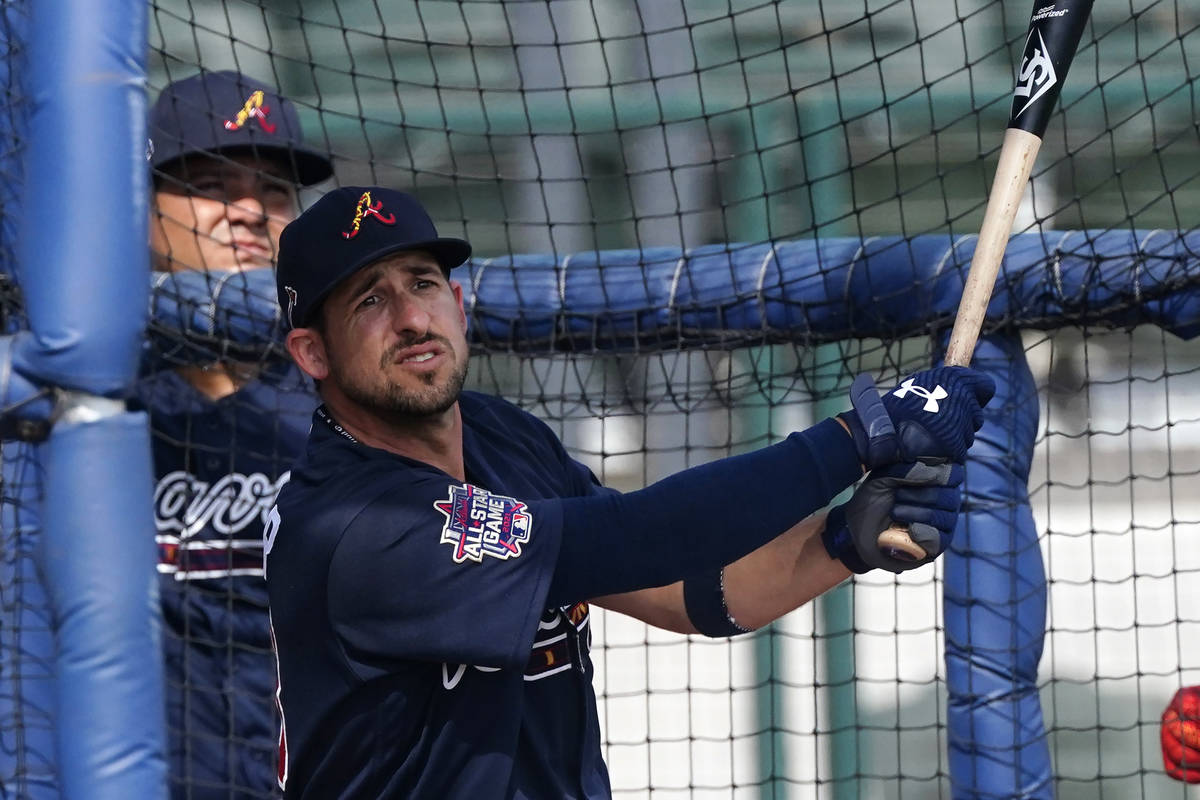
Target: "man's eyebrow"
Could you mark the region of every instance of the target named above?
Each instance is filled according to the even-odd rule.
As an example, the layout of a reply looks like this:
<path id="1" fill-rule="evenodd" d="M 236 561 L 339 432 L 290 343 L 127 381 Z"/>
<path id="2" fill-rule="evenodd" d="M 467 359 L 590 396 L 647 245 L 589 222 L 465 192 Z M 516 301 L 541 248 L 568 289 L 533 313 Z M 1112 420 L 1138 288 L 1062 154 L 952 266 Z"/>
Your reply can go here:
<path id="1" fill-rule="evenodd" d="M 265 160 L 252 167 L 248 167 L 245 165 L 237 165 L 244 169 L 248 168 L 256 175 L 262 179 L 273 182 L 291 185 L 294 183 L 290 169 L 282 165 L 270 160 Z"/>
<path id="2" fill-rule="evenodd" d="M 224 165 L 212 159 L 204 158 L 202 159 L 194 159 L 184 160 L 180 165 L 179 172 L 186 177 L 192 174 L 210 174 L 222 171 Z"/>
<path id="3" fill-rule="evenodd" d="M 414 275 L 443 274 L 439 265 L 424 262 L 417 262 L 402 265 L 402 268 Z"/>
<path id="4" fill-rule="evenodd" d="M 377 267 L 372 267 L 363 271 L 361 275 L 351 286 L 349 297 L 353 298 L 358 296 L 373 286 L 379 279 L 382 273 L 381 269 Z"/>

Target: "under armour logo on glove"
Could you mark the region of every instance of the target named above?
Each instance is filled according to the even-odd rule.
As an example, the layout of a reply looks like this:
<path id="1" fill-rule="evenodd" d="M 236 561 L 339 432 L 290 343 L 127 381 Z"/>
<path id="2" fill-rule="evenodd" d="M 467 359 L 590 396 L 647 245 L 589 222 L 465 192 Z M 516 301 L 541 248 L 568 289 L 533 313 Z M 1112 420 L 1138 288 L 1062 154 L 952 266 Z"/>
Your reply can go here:
<path id="1" fill-rule="evenodd" d="M 850 429 L 861 463 L 870 470 L 898 461 L 934 461 L 947 460 L 958 463 L 965 461 L 967 451 L 983 421 L 983 408 L 995 393 L 994 380 L 986 374 L 969 368 L 944 366 L 915 373 L 881 398 L 870 375 L 859 375 L 851 388 L 852 410 L 839 415 Z M 904 400 L 910 393 L 924 399 L 923 406 Z"/>
<path id="2" fill-rule="evenodd" d="M 915 378 L 911 377 L 903 381 L 893 393 L 897 398 L 905 398 L 910 392 L 926 399 L 923 408 L 926 412 L 937 413 L 939 409 L 938 400 L 944 399 L 949 396 L 947 392 L 940 384 L 936 385 L 932 391 L 915 384 Z"/>

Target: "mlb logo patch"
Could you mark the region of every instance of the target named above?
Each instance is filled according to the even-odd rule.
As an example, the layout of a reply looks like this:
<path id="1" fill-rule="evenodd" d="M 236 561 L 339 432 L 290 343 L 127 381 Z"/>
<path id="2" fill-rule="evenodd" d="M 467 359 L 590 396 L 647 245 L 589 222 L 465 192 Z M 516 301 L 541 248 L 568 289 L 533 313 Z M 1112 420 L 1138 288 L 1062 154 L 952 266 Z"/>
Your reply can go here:
<path id="1" fill-rule="evenodd" d="M 447 501 L 435 501 L 434 507 L 447 518 L 441 532 L 440 543 L 453 545 L 452 559 L 456 563 L 472 562 L 479 563 L 487 556 L 503 560 L 521 556 L 521 546 L 529 540 L 533 520 L 525 504 L 513 498 L 494 494 L 470 484 L 451 485 Z"/>

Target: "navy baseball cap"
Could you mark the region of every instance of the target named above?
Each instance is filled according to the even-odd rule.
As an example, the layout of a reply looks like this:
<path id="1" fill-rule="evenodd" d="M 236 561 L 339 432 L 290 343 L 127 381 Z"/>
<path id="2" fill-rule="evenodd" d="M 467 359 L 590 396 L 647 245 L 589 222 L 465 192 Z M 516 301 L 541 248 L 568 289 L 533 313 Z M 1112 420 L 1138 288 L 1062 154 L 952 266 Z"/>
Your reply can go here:
<path id="1" fill-rule="evenodd" d="M 151 110 L 149 122 L 149 159 L 155 170 L 190 154 L 245 152 L 277 156 L 292 166 L 299 184 L 309 185 L 328 178 L 334 172 L 327 156 L 304 145 L 299 117 L 294 105 L 265 84 L 234 71 L 205 72 L 172 83 L 163 89 Z"/>
<path id="2" fill-rule="evenodd" d="M 277 292 L 280 306 L 290 327 L 307 327 L 324 300 L 339 283 L 354 273 L 386 256 L 400 251 L 421 250 L 430 253 L 447 275 L 451 269 L 464 263 L 471 255 L 470 243 L 460 239 L 440 237 L 429 215 L 415 197 L 404 192 L 385 188 L 347 186 L 330 191 L 285 227 L 281 234 L 276 267 Z"/>

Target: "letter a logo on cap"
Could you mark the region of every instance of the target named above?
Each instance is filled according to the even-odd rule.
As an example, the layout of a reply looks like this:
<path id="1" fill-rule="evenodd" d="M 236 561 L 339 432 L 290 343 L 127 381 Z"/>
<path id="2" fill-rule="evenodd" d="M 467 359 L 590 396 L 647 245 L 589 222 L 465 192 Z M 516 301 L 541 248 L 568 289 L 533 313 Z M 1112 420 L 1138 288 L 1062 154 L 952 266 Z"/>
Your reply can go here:
<path id="1" fill-rule="evenodd" d="M 262 130 L 269 134 L 274 134 L 277 125 L 268 121 L 269 107 L 264 104 L 264 92 L 259 90 L 252 93 L 247 99 L 233 120 L 225 120 L 224 127 L 230 131 L 240 130 L 251 118 L 257 119 Z"/>
<path id="2" fill-rule="evenodd" d="M 355 214 L 351 224 L 351 230 L 340 234 L 346 239 L 352 239 L 358 235 L 361 225 L 365 217 L 369 216 L 386 225 L 394 225 L 396 221 L 394 214 L 382 212 L 382 200 L 372 203 L 371 193 L 367 191 L 362 194 L 356 205 Z"/>

